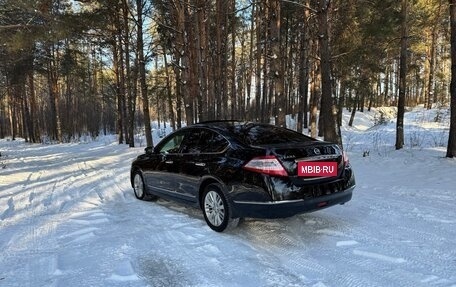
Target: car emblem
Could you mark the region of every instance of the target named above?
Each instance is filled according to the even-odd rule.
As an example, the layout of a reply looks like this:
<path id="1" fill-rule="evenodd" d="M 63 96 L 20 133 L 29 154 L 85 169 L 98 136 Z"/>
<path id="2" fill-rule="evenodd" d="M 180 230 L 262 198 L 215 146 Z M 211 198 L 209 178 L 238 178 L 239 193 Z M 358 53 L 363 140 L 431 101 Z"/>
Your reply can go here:
<path id="1" fill-rule="evenodd" d="M 313 151 L 315 154 L 316 155 L 320 155 L 321 153 L 319 149 L 318 148 L 314 148 Z"/>

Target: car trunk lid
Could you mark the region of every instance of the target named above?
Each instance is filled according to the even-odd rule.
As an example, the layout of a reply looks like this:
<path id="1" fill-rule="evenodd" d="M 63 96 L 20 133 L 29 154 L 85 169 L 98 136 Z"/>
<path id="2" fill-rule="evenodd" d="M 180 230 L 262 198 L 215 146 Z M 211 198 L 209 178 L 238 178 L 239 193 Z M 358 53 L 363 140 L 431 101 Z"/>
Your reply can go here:
<path id="1" fill-rule="evenodd" d="M 338 145 L 330 143 L 317 141 L 310 142 L 268 145 L 258 146 L 266 150 L 266 155 L 274 155 L 279 161 L 292 179 L 298 183 L 303 183 L 310 180 L 328 181 L 335 179 L 333 177 L 309 176 L 311 177 L 303 176 L 298 176 L 298 163 L 301 162 L 312 163 L 335 162 L 337 166 L 337 177 L 343 172 L 344 164 L 343 155 L 342 151 Z"/>

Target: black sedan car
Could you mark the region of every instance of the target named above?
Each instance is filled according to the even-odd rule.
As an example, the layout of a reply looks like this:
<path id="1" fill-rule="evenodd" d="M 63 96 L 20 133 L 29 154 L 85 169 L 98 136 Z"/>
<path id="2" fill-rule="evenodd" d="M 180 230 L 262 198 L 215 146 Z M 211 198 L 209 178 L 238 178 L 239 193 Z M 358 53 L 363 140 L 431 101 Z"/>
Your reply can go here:
<path id="1" fill-rule="evenodd" d="M 211 229 L 221 232 L 228 228 L 236 226 L 240 218 L 248 217 L 259 218 L 279 218 L 288 217 L 301 213 L 314 211 L 338 204 L 343 204 L 351 199 L 355 183 L 353 171 L 345 154 L 337 144 L 317 140 L 291 130 L 271 125 L 236 121 L 215 121 L 196 124 L 180 129 L 164 138 L 155 148 L 146 148 L 146 152 L 135 159 L 131 167 L 131 181 L 136 198 L 144 200 L 152 200 L 158 197 L 174 200 L 201 208 L 207 223 Z"/>

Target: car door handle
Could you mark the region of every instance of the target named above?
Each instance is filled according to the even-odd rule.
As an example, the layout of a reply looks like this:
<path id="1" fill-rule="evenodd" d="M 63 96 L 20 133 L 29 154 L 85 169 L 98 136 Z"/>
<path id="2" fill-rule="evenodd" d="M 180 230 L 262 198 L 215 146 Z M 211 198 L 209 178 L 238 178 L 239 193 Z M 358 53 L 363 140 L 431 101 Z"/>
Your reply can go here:
<path id="1" fill-rule="evenodd" d="M 173 164 L 173 161 L 171 160 L 166 160 L 165 163 L 168 164 Z"/>
<path id="2" fill-rule="evenodd" d="M 204 163 L 197 162 L 196 164 L 195 162 L 195 166 L 199 166 L 203 167 L 207 165 Z"/>

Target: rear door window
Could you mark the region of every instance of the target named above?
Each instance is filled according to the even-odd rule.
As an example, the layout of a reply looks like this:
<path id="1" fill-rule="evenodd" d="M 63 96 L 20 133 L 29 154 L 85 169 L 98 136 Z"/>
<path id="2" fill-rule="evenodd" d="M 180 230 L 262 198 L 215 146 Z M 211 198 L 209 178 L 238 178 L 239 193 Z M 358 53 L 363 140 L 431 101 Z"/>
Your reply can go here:
<path id="1" fill-rule="evenodd" d="M 215 132 L 207 130 L 205 130 L 202 137 L 200 142 L 201 148 L 201 152 L 206 153 L 216 153 L 223 152 L 228 146 L 228 141 L 221 135 Z"/>
<path id="2" fill-rule="evenodd" d="M 193 128 L 187 130 L 185 140 L 182 144 L 182 153 L 187 153 L 191 154 L 195 153 L 199 153 L 201 152 L 201 148 L 199 144 L 201 136 L 202 136 L 202 130 L 200 129 Z"/>
<path id="3" fill-rule="evenodd" d="M 217 133 L 210 130 L 196 128 L 188 131 L 185 140 L 182 145 L 182 153 L 196 154 L 203 153 L 216 153 L 224 151 L 228 145 L 228 141 L 224 137 Z"/>

